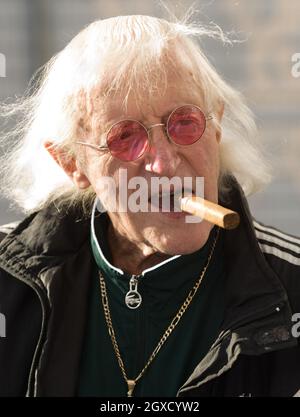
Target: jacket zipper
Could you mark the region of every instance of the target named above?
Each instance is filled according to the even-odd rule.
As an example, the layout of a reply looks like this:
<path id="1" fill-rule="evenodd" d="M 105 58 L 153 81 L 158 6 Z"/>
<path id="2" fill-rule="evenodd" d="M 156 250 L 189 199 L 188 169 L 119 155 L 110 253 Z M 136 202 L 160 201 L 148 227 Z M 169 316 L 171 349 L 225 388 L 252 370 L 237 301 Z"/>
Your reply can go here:
<path id="1" fill-rule="evenodd" d="M 142 301 L 142 297 L 139 291 L 138 290 L 139 278 L 143 275 L 132 275 L 129 281 L 129 289 L 126 294 L 125 298 L 125 302 L 128 308 L 132 309 L 136 309 L 141 306 Z"/>
<path id="2" fill-rule="evenodd" d="M 135 366 L 135 377 L 137 377 L 142 370 L 146 364 L 146 338 L 145 336 L 147 331 L 146 327 L 145 314 L 145 306 L 144 304 L 137 310 L 137 322 L 136 331 L 137 329 L 136 338 L 136 344 L 137 348 Z M 140 391 L 139 395 L 143 396 L 143 377 L 138 383 Z"/>
<path id="3" fill-rule="evenodd" d="M 144 276 L 141 274 L 139 275 L 132 275 L 129 281 L 129 290 L 127 294 L 130 292 L 136 296 L 139 301 L 134 308 L 137 310 L 136 315 L 136 346 L 137 346 L 135 358 L 135 362 L 133 366 L 134 371 L 134 375 L 137 376 L 143 368 L 144 364 L 145 356 L 145 321 L 144 306 L 142 303 L 142 296 L 138 289 L 140 282 L 139 280 Z"/>

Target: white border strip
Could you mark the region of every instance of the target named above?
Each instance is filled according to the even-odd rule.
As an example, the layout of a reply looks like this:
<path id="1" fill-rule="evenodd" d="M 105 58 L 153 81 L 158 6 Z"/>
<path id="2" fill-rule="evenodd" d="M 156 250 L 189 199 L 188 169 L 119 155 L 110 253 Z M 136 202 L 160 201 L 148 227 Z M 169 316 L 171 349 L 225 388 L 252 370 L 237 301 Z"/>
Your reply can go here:
<path id="1" fill-rule="evenodd" d="M 122 275 L 124 275 L 124 272 L 120 269 L 115 267 L 107 260 L 102 251 L 97 238 L 96 236 L 94 224 L 95 217 L 95 213 L 98 200 L 98 197 L 96 197 L 93 207 L 92 211 L 91 222 L 91 228 L 93 240 L 94 240 L 98 251 L 103 260 L 104 260 L 109 267 L 117 272 Z"/>
<path id="2" fill-rule="evenodd" d="M 183 255 L 174 255 L 173 257 L 169 258 L 162 262 L 154 266 L 143 271 L 142 273 L 143 277 L 146 273 L 153 271 L 158 268 L 176 259 L 177 258 L 181 257 Z"/>

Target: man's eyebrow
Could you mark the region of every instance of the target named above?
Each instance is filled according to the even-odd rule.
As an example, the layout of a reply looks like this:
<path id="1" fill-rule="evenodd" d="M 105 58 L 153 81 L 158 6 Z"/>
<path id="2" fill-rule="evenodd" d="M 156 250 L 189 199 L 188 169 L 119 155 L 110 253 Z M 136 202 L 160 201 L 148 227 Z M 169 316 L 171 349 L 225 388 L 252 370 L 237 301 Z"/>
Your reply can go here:
<path id="1" fill-rule="evenodd" d="M 108 131 L 114 124 L 124 120 L 136 120 L 143 124 L 144 124 L 146 127 L 148 123 L 145 117 L 138 118 L 134 117 L 129 114 L 130 115 L 122 115 L 119 117 L 113 118 L 109 118 L 105 123 L 101 124 L 100 124 L 99 128 L 102 134 L 108 133 Z M 192 104 L 197 105 L 200 107 L 198 103 L 196 103 L 194 99 L 192 102 L 188 101 L 181 101 L 175 104 L 175 103 L 166 110 L 161 116 L 157 115 L 157 117 L 161 119 L 164 123 L 166 123 L 168 118 L 174 109 L 188 104 Z"/>
<path id="2" fill-rule="evenodd" d="M 111 127 L 111 126 L 119 121 L 123 120 L 125 119 L 119 118 L 111 118 L 106 121 L 101 123 L 101 121 L 98 126 L 101 135 L 108 133 L 108 131 Z"/>

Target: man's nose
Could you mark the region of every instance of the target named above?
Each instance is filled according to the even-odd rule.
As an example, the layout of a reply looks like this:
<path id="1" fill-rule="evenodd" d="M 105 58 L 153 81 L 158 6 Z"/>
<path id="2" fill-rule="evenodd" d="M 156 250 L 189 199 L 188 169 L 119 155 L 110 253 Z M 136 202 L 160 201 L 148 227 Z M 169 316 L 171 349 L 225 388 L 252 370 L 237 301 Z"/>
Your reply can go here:
<path id="1" fill-rule="evenodd" d="M 164 125 L 159 123 L 159 124 L 152 125 L 149 129 L 149 146 L 147 151 L 146 151 L 144 160 L 145 162 L 145 170 L 149 172 L 154 173 L 161 176 L 166 176 L 170 177 L 176 175 L 177 169 L 180 163 L 180 157 L 178 154 L 178 148 L 168 137 Z"/>

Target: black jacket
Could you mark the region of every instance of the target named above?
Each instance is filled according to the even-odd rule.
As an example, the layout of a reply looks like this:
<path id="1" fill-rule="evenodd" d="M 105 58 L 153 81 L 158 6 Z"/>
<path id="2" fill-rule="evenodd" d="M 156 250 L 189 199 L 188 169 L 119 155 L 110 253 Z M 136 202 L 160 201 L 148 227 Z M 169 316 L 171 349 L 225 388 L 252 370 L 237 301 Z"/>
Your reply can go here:
<path id="1" fill-rule="evenodd" d="M 31 215 L 6 234 L 2 228 L 2 241 L 0 245 L 0 312 L 6 317 L 6 338 L 0 338 L 0 396 L 74 396 L 76 392 L 81 351 L 87 314 L 88 296 L 88 277 L 92 272 L 92 257 L 89 238 L 91 221 L 82 218 L 75 209 L 61 215 L 53 205 L 46 209 Z M 291 396 L 300 395 L 300 351 L 292 318 L 292 314 L 300 311 L 300 239 L 283 234 L 275 229 L 253 222 L 241 189 L 235 183 L 226 204 L 241 214 L 241 224 L 237 229 L 225 232 L 225 256 L 227 273 L 226 310 L 221 332 L 208 353 L 195 369 L 193 373 L 179 391 L 177 396 Z"/>

